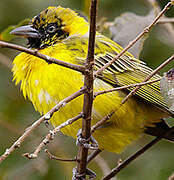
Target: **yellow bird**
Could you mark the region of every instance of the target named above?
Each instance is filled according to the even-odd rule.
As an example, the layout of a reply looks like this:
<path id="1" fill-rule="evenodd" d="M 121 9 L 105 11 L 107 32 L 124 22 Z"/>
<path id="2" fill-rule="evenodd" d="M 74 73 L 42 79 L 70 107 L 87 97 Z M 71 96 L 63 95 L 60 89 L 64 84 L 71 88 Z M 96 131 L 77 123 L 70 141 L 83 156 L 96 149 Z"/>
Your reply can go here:
<path id="1" fill-rule="evenodd" d="M 107 123 L 101 126 L 93 135 L 99 144 L 99 148 L 109 151 L 119 153 L 123 151 L 125 147 L 138 138 L 146 129 L 146 127 L 153 127 L 155 123 L 160 122 L 162 118 L 170 116 L 172 112 L 170 112 L 160 92 L 159 82 L 141 87 L 137 92 L 135 97 L 131 97 L 125 104 L 120 107 L 121 102 L 132 88 L 127 89 L 101 95 L 97 97 L 94 101 L 92 112 L 92 124 L 94 124 L 110 112 L 115 111 L 114 115 L 109 119 Z M 80 65 L 84 64 L 87 56 L 89 29 L 89 25 L 87 21 L 77 13 L 71 9 L 58 6 L 59 7 L 49 7 L 33 18 L 29 25 L 20 27 L 12 31 L 11 34 L 23 36 L 28 39 L 28 46 L 33 49 L 37 49 L 40 53 L 71 63 Z M 83 85 L 84 78 L 82 74 L 76 71 L 51 63 L 45 61 L 32 55 L 25 53 L 21 53 L 14 59 L 12 70 L 16 84 L 20 84 L 24 97 L 29 99 L 33 104 L 35 109 L 42 114 L 46 113 L 54 106 L 63 99 L 79 90 Z M 126 52 L 123 56 L 103 72 L 103 76 L 94 80 L 94 92 L 111 89 L 115 87 L 141 82 L 153 71 L 145 63 L 135 58 L 130 53 Z M 95 70 L 100 68 L 116 56 L 122 49 L 119 45 L 101 34 L 97 32 L 95 47 Z M 58 112 L 54 114 L 50 121 L 54 127 L 77 115 L 82 111 L 83 97 L 81 96 L 67 104 Z M 81 119 L 73 124 L 62 129 L 63 133 L 76 139 L 77 132 L 81 127 Z M 152 79 L 160 78 L 160 75 L 155 75 Z"/>

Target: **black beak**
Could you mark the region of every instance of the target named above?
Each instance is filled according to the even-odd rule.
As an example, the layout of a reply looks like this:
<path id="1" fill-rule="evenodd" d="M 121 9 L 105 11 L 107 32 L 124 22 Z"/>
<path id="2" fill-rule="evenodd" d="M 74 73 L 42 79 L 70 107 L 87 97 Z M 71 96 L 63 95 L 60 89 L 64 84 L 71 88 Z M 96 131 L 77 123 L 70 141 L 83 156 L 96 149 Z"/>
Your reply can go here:
<path id="1" fill-rule="evenodd" d="M 28 38 L 40 38 L 41 37 L 39 32 L 31 26 L 29 25 L 25 26 L 22 26 L 15 29 L 10 32 L 10 34 L 15 35 L 22 36 Z"/>

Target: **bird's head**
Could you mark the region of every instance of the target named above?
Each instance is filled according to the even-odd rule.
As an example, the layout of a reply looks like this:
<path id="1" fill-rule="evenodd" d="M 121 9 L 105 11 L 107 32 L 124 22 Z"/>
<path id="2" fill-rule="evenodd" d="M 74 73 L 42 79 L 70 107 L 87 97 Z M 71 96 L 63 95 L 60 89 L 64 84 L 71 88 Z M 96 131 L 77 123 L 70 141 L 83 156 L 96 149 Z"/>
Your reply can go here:
<path id="1" fill-rule="evenodd" d="M 62 41 L 70 36 L 82 36 L 88 33 L 88 22 L 76 12 L 68 8 L 64 8 L 59 6 L 57 7 L 49 7 L 41 12 L 41 13 L 33 18 L 32 19 L 29 25 L 20 27 L 15 29 L 10 34 L 22 36 L 27 38 L 29 47 L 39 49 L 43 49 L 47 47 L 55 44 Z"/>

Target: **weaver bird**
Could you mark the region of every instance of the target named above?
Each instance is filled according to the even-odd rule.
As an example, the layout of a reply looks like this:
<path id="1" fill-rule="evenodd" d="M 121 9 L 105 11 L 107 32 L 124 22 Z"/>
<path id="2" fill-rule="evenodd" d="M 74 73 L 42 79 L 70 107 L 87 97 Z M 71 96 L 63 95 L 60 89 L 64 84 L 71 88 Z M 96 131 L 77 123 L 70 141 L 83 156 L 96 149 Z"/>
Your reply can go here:
<path id="1" fill-rule="evenodd" d="M 99 145 L 99 149 L 104 149 L 108 151 L 119 153 L 123 151 L 125 147 L 138 138 L 145 131 L 147 127 L 154 127 L 155 123 L 162 122 L 164 123 L 164 128 L 168 129 L 167 125 L 160 118 L 168 117 L 172 114 L 169 110 L 160 92 L 159 82 L 140 87 L 135 96 L 130 98 L 124 105 L 120 106 L 121 102 L 132 88 L 117 91 L 101 95 L 94 100 L 92 112 L 92 125 L 111 112 L 115 112 L 108 121 L 95 131 L 93 135 Z M 87 57 L 89 30 L 89 25 L 87 21 L 77 13 L 71 9 L 58 6 L 59 7 L 49 7 L 33 18 L 29 25 L 20 27 L 12 31 L 11 34 L 23 36 L 28 39 L 28 46 L 33 49 L 37 50 L 41 53 L 60 60 L 79 65 L 84 65 Z M 79 72 L 51 63 L 49 63 L 44 60 L 29 54 L 22 52 L 14 59 L 12 70 L 16 84 L 22 83 L 20 86 L 23 93 L 24 97 L 29 99 L 33 104 L 35 109 L 42 114 L 46 113 L 54 106 L 63 99 L 79 90 L 84 85 L 84 76 Z M 94 80 L 94 92 L 111 89 L 117 87 L 141 82 L 153 71 L 145 63 L 135 58 L 128 52 L 127 52 L 105 70 L 100 77 Z M 122 49 L 119 45 L 101 34 L 97 32 L 95 46 L 95 70 L 100 68 L 116 56 Z M 54 127 L 77 115 L 82 111 L 83 101 L 83 97 L 81 96 L 67 104 L 56 113 L 53 116 L 50 120 Z M 78 121 L 62 129 L 62 133 L 75 138 L 79 129 L 81 129 L 81 118 Z M 160 78 L 160 75 L 155 75 L 152 79 Z"/>

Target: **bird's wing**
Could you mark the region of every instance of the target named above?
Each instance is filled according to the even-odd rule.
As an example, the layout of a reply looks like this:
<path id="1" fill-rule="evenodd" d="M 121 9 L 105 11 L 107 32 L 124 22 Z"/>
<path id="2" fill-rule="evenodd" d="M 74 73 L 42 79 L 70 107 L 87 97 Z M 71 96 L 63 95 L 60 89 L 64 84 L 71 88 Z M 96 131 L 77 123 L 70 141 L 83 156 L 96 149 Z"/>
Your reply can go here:
<path id="1" fill-rule="evenodd" d="M 105 70 L 103 72 L 101 77 L 100 78 L 106 82 L 110 83 L 111 84 L 115 87 L 121 86 L 125 86 L 131 84 L 139 83 L 145 80 L 145 79 L 148 75 L 152 73 L 153 70 L 147 66 L 144 62 L 134 58 L 131 54 L 127 53 L 123 55 L 110 66 Z M 136 96 L 138 96 L 144 100 L 153 104 L 167 111 L 169 111 L 166 103 L 160 92 L 160 86 L 159 82 L 155 82 L 155 83 L 142 86 L 136 93 Z M 112 49 L 109 53 L 108 51 L 104 53 L 96 53 L 95 56 L 95 60 L 96 70 L 100 68 L 105 64 L 112 60 L 121 50 L 122 49 L 118 49 L 117 45 L 110 41 L 110 42 L 106 44 L 110 46 L 113 48 Z M 157 74 L 155 74 L 150 80 L 153 80 L 161 77 Z M 131 88 L 127 88 L 127 91 L 131 91 L 136 87 L 129 87 Z M 101 39 L 100 42 L 102 42 L 103 43 Z M 115 48 L 113 47 L 115 44 Z"/>
<path id="2" fill-rule="evenodd" d="M 132 55 L 128 52 L 124 54 L 110 66 L 103 71 L 99 78 L 115 87 L 125 86 L 131 84 L 139 83 L 144 81 L 145 79 L 153 70 L 147 66 L 144 62 L 137 59 Z M 95 44 L 95 70 L 99 69 L 114 58 L 116 57 L 116 55 L 122 51 L 122 47 L 117 44 L 111 40 L 97 33 Z M 153 104 L 166 111 L 170 112 L 164 99 L 161 94 L 160 89 L 160 85 L 158 81 L 156 83 L 145 85 L 140 88 L 136 93 L 136 95 L 144 100 Z M 87 52 L 87 47 L 88 37 L 83 37 L 79 38 L 75 37 L 71 37 L 65 41 L 67 48 L 75 53 L 76 60 L 78 64 L 84 64 Z M 161 77 L 156 74 L 150 79 L 153 80 Z M 136 87 L 130 87 L 125 90 L 130 91 Z M 71 44 L 76 40 L 76 46 Z"/>

